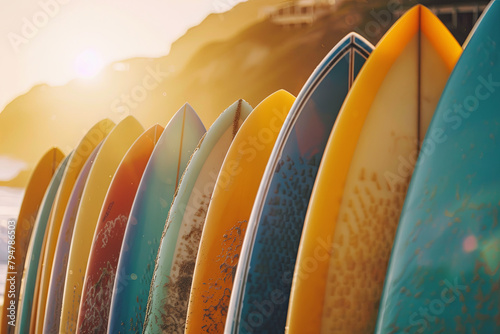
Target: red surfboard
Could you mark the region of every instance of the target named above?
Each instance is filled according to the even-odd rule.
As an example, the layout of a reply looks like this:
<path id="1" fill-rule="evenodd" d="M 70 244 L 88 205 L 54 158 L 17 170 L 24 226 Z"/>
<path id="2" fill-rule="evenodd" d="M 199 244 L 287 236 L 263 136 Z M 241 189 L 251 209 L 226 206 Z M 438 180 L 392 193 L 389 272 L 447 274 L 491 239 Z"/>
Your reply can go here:
<path id="1" fill-rule="evenodd" d="M 125 230 L 129 215 L 142 175 L 157 141 L 163 131 L 161 126 L 155 125 L 138 138 L 126 154 L 116 172 L 104 201 L 95 233 L 87 267 L 79 313 L 77 333 L 104 333 L 107 329 L 110 306 L 115 280 L 116 270 Z"/>

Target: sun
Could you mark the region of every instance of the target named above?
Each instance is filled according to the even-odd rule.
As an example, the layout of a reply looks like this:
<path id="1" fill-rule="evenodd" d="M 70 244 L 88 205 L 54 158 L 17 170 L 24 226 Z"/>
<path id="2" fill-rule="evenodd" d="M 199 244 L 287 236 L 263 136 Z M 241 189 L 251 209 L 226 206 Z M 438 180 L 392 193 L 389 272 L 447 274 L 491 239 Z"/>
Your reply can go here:
<path id="1" fill-rule="evenodd" d="M 104 62 L 102 57 L 100 53 L 94 49 L 86 49 L 78 55 L 75 61 L 75 71 L 77 76 L 81 78 L 91 78 L 97 75 L 104 66 Z"/>

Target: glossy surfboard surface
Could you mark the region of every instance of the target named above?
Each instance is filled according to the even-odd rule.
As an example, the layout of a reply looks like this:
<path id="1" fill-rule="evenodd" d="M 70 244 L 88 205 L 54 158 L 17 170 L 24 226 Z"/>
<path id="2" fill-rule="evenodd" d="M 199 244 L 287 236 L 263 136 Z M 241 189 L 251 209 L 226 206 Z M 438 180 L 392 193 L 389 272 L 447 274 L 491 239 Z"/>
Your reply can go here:
<path id="1" fill-rule="evenodd" d="M 498 223 L 500 219 L 500 146 L 498 142 L 500 135 L 500 2 L 492 1 L 477 25 L 447 83 L 424 141 L 401 216 L 381 301 L 376 333 L 400 332 L 405 333 L 500 333 L 500 286 L 500 227 Z"/>
<path id="2" fill-rule="evenodd" d="M 77 333 L 104 333 L 107 329 L 109 311 L 119 255 L 127 222 L 135 195 L 145 168 L 157 141 L 163 130 L 161 126 L 155 125 L 140 136 L 125 155 L 117 170 L 111 183 L 107 194 L 102 206 L 89 257 L 84 284 L 77 328 Z"/>
<path id="3" fill-rule="evenodd" d="M 59 236 L 54 255 L 52 271 L 47 296 L 43 327 L 43 334 L 55 334 L 59 333 L 59 329 L 61 314 L 62 299 L 67 268 L 68 258 L 75 222 L 83 192 L 88 176 L 96 156 L 102 144 L 103 143 L 99 143 L 87 159 L 78 176 L 68 201 L 61 225 Z"/>
<path id="4" fill-rule="evenodd" d="M 14 279 L 15 291 L 19 291 L 21 284 L 23 274 L 26 255 L 34 224 L 42 201 L 46 190 L 55 172 L 57 167 L 64 158 L 64 154 L 58 148 L 53 148 L 44 154 L 33 171 L 26 189 L 17 222 L 15 232 L 15 243 L 9 250 L 8 255 L 10 255 L 7 270 L 7 282 Z M 14 326 L 16 318 L 19 298 L 18 292 L 13 296 L 9 294 L 10 284 L 6 284 L 5 289 L 1 323 L 1 333 L 14 333 Z M 14 303 L 15 310 L 9 310 L 6 308 Z"/>
<path id="5" fill-rule="evenodd" d="M 245 333 L 255 331 L 262 333 L 284 332 L 290 291 L 295 262 L 305 216 L 318 168 L 330 133 L 342 104 L 356 77 L 374 47 L 357 34 L 351 33 L 338 43 L 326 57 L 311 76 L 299 95 L 284 125 L 270 159 L 253 208 L 240 260 L 242 265 L 238 268 L 235 281 L 235 293 L 232 297 L 227 332 L 238 332 Z M 261 307 L 268 308 L 263 304 L 273 304 L 269 314 L 262 314 Z"/>
<path id="6" fill-rule="evenodd" d="M 73 233 L 68 259 L 68 266 L 66 274 L 61 315 L 60 330 L 66 333 L 75 332 L 78 319 L 78 313 L 85 274 L 90 250 L 96 226 L 104 199 L 115 172 L 123 157 L 135 140 L 145 131 L 135 118 L 129 116 L 115 126 L 103 142 L 89 173 L 76 218 Z"/>
<path id="7" fill-rule="evenodd" d="M 162 332 L 179 333 L 184 331 L 189 297 L 196 258 L 207 211 L 214 188 L 216 180 L 227 152 L 240 127 L 252 110 L 251 106 L 243 100 L 238 100 L 222 113 L 210 128 L 200 142 L 187 167 L 181 181 L 170 211 L 160 244 L 147 309 L 144 333 L 158 333 Z"/>
<path id="8" fill-rule="evenodd" d="M 263 100 L 251 113 L 241 127 L 230 147 L 219 174 L 207 214 L 196 261 L 186 323 L 186 333 L 222 333 L 224 326 L 232 287 L 234 271 L 237 265 L 241 245 L 255 197 L 270 154 L 282 125 L 295 99 L 290 93 L 280 90 Z"/>
<path id="9" fill-rule="evenodd" d="M 76 147 L 72 156 L 68 162 L 68 167 L 65 172 L 61 181 L 60 189 L 55 201 L 53 211 L 51 215 L 47 229 L 47 239 L 42 260 L 40 284 L 36 314 L 35 333 L 41 334 L 43 330 L 46 303 L 55 252 L 63 218 L 71 194 L 79 174 L 87 160 L 94 150 L 97 145 L 104 139 L 115 124 L 108 119 L 104 119 L 93 126 L 84 136 Z"/>
<path id="10" fill-rule="evenodd" d="M 17 317 L 17 321 L 15 333 L 30 333 L 30 328 L 32 311 L 33 307 L 33 303 L 36 298 L 35 291 L 37 275 L 39 271 L 40 257 L 41 252 L 44 242 L 44 238 L 46 234 L 46 229 L 56 196 L 59 189 L 62 177 L 67 167 L 67 163 L 72 153 L 66 157 L 58 167 L 47 189 L 41 204 L 33 230 L 26 258 L 23 278 L 19 292 L 19 305 Z"/>
<path id="11" fill-rule="evenodd" d="M 447 80 L 462 49 L 444 25 L 426 8 L 417 6 L 407 12 L 383 37 L 363 68 L 346 100 L 329 140 L 313 192 L 306 220 L 295 272 L 287 326 L 289 333 L 365 333 L 374 331 L 380 298 L 395 232 L 413 167 L 402 165 L 402 159 L 417 159 L 419 148 Z M 307 313 L 308 322 L 303 318 Z"/>
<path id="12" fill-rule="evenodd" d="M 112 298 L 108 327 L 108 333 L 131 333 L 142 332 L 151 282 L 160 240 L 177 186 L 191 156 L 203 135 L 206 131 L 196 112 L 187 103 L 176 113 L 165 128 L 152 154 L 140 183 L 125 232 L 115 280 L 115 292 Z"/>

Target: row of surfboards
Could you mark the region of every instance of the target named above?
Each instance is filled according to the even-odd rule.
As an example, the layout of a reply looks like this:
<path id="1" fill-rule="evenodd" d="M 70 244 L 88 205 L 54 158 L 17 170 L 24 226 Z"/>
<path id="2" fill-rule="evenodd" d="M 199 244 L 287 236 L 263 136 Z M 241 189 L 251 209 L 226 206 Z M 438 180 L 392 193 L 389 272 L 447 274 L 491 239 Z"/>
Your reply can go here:
<path id="1" fill-rule="evenodd" d="M 427 8 L 417 5 L 400 18 L 375 47 L 353 32 L 338 43 L 316 69 L 296 99 L 285 91 L 277 91 L 254 108 L 242 100 L 234 102 L 207 131 L 193 109 L 186 103 L 163 129 L 159 124 L 146 130 L 131 116 L 116 124 L 106 119 L 96 124 L 67 157 L 56 148 L 46 153 L 34 171 L 26 191 L 15 232 L 15 284 L 16 294 L 12 299 L 7 281 L 2 320 L 2 333 L 354 333 L 500 333 L 500 225 L 500 142 L 500 1 L 492 2 L 476 25 L 463 50 L 449 32 Z M 16 327 L 8 325 L 14 317 Z"/>

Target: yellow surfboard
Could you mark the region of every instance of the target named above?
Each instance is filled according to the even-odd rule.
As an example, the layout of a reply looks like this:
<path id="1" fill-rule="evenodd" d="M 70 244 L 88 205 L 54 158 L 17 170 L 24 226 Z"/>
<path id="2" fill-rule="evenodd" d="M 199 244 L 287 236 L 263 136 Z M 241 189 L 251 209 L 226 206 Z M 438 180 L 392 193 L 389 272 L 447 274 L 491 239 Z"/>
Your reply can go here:
<path id="1" fill-rule="evenodd" d="M 14 333 L 14 325 L 17 318 L 17 312 L 19 293 L 24 268 L 24 264 L 30 240 L 37 214 L 46 190 L 58 166 L 64 157 L 64 155 L 58 148 L 52 148 L 40 159 L 31 176 L 23 199 L 14 234 L 15 238 L 9 237 L 8 261 L 7 266 L 7 278 L 5 288 L 3 308 L 2 307 L 1 333 Z M 10 294 L 9 290 L 14 290 Z"/>
<path id="2" fill-rule="evenodd" d="M 443 24 L 426 7 L 416 6 L 406 13 L 384 36 L 365 64 L 345 101 L 331 135 L 319 170 L 305 222 L 294 275 L 287 321 L 287 333 L 374 333 L 378 308 L 397 224 L 413 169 L 423 139 L 442 91 L 453 68 L 461 53 L 461 48 Z"/>
<path id="3" fill-rule="evenodd" d="M 43 332 L 43 326 L 47 296 L 55 251 L 61 225 L 67 204 L 74 185 L 83 166 L 95 148 L 108 134 L 115 125 L 110 119 L 104 119 L 93 126 L 82 139 L 75 149 L 73 154 L 68 163 L 68 167 L 63 176 L 53 209 L 46 233 L 46 238 L 41 265 L 41 273 L 36 314 L 36 318 L 35 333 L 40 334 Z"/>
<path id="4" fill-rule="evenodd" d="M 60 330 L 65 334 L 75 330 L 78 319 L 78 312 L 88 258 L 94 234 L 102 204 L 116 169 L 132 143 L 145 131 L 135 118 L 130 115 L 113 128 L 103 143 L 91 169 L 83 194 L 75 224 L 68 260 L 68 265 L 63 296 Z"/>
<path id="5" fill-rule="evenodd" d="M 221 333 L 224 326 L 234 274 L 246 227 L 260 182 L 276 139 L 283 123 L 295 99 L 290 93 L 280 90 L 269 96 L 256 107 L 247 118 L 236 135 L 229 149 L 220 171 L 208 210 L 197 257 L 187 314 L 186 333 L 216 332 Z"/>

